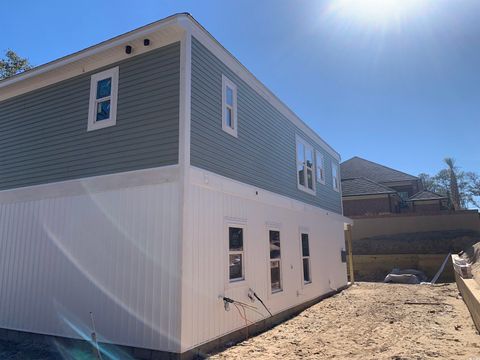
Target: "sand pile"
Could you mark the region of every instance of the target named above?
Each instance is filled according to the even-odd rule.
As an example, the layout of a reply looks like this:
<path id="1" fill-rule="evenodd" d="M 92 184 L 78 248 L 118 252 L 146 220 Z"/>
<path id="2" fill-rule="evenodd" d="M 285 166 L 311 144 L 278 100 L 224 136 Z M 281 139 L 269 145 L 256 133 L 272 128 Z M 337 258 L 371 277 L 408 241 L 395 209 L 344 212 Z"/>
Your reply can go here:
<path id="1" fill-rule="evenodd" d="M 472 359 L 480 356 L 480 339 L 469 313 L 454 284 L 445 284 L 433 286 L 371 283 L 361 283 L 333 297 L 316 304 L 299 315 L 269 331 L 239 344 L 213 356 L 212 359 L 387 359 L 428 359 L 432 358 L 455 359 Z"/>
<path id="2" fill-rule="evenodd" d="M 467 248 L 464 252 L 462 256 L 464 258 L 470 263 L 472 264 L 472 273 L 474 278 L 480 285 L 480 242 L 477 243 Z"/>

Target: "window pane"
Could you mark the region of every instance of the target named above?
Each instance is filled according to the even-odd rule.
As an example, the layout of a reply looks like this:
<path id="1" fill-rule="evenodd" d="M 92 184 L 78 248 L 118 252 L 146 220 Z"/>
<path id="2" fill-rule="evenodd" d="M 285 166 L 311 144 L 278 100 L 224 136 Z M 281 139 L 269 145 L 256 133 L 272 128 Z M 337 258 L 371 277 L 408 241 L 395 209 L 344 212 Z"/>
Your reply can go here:
<path id="1" fill-rule="evenodd" d="M 311 169 L 309 168 L 307 168 L 307 176 L 308 188 L 313 190 L 313 173 Z"/>
<path id="2" fill-rule="evenodd" d="M 229 250 L 232 251 L 243 251 L 243 230 L 242 228 L 238 228 L 230 227 L 229 230 Z"/>
<path id="3" fill-rule="evenodd" d="M 280 266 L 280 261 L 271 261 L 271 288 L 272 292 L 280 291 L 282 289 L 281 285 Z"/>
<path id="4" fill-rule="evenodd" d="M 303 163 L 305 160 L 304 146 L 303 143 L 298 142 L 297 145 L 297 162 L 299 162 Z"/>
<path id="5" fill-rule="evenodd" d="M 313 150 L 309 149 L 306 149 L 306 163 L 307 167 L 312 168 L 313 168 Z"/>
<path id="6" fill-rule="evenodd" d="M 301 235 L 302 241 L 302 256 L 307 257 L 305 256 L 310 256 L 309 251 L 309 241 L 308 234 L 303 234 Z"/>
<path id="7" fill-rule="evenodd" d="M 306 283 L 311 282 L 310 271 L 310 259 L 308 258 L 304 258 L 303 261 L 303 266 L 304 282 Z"/>
<path id="8" fill-rule="evenodd" d="M 280 257 L 280 232 L 278 231 L 271 231 L 269 232 L 270 252 L 270 258 L 273 259 L 279 259 Z"/>
<path id="9" fill-rule="evenodd" d="M 232 254 L 234 255 L 229 255 L 229 278 L 230 280 L 237 279 L 243 279 L 243 275 L 242 270 L 243 262 L 242 255 L 240 254 Z"/>
<path id="10" fill-rule="evenodd" d="M 231 128 L 233 129 L 233 119 L 232 121 L 233 115 L 232 109 L 228 107 L 226 107 L 226 125 Z"/>
<path id="11" fill-rule="evenodd" d="M 324 179 L 324 170 L 323 172 L 324 162 L 323 155 L 321 154 L 317 151 L 316 154 L 316 169 L 317 181 L 323 181 Z"/>
<path id="12" fill-rule="evenodd" d="M 229 87 L 227 85 L 226 90 L 226 103 L 231 106 L 233 107 L 233 90 Z"/>
<path id="13" fill-rule="evenodd" d="M 96 98 L 99 99 L 106 97 L 111 95 L 111 78 L 106 78 L 108 79 L 105 79 L 98 81 L 97 86 L 97 94 Z"/>
<path id="14" fill-rule="evenodd" d="M 96 121 L 100 121 L 104 120 L 109 119 L 110 115 L 110 100 L 106 100 L 108 101 L 104 101 L 97 103 L 97 108 Z"/>
<path id="15" fill-rule="evenodd" d="M 303 186 L 305 186 L 304 168 L 303 164 L 299 164 L 298 167 L 298 174 L 299 184 Z"/>

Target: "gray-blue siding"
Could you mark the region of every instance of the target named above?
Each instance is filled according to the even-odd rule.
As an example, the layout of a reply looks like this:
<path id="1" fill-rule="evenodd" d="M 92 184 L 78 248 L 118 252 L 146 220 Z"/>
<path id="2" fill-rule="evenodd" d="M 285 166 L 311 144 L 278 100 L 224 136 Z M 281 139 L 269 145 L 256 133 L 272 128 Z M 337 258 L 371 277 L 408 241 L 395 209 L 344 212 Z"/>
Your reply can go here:
<path id="1" fill-rule="evenodd" d="M 341 214 L 341 194 L 333 190 L 332 179 L 331 162 L 339 163 L 323 149 L 237 76 L 197 40 L 193 37 L 192 42 L 191 154 L 191 164 L 227 177 Z M 326 168 L 326 185 L 317 183 L 315 196 L 297 189 L 296 161 L 296 133 L 324 155 Z M 238 96 L 238 139 L 222 131 L 222 73 L 237 85 Z"/>
<path id="2" fill-rule="evenodd" d="M 178 164 L 179 130 L 179 98 L 180 44 L 175 43 L 71 79 L 0 102 L 0 190 L 98 175 L 169 165 Z M 117 125 L 103 129 L 87 132 L 90 80 L 91 74 L 119 65 L 119 79 Z"/>

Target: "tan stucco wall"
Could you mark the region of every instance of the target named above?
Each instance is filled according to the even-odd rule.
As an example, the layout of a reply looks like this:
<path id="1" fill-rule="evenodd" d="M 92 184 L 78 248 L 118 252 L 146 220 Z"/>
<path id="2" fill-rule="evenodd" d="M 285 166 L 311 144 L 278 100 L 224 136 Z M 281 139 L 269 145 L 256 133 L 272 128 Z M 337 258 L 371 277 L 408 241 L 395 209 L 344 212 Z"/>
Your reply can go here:
<path id="1" fill-rule="evenodd" d="M 473 210 L 452 213 L 429 215 L 407 214 L 402 214 L 385 216 L 371 217 L 354 218 L 354 223 L 352 229 L 352 239 L 356 240 L 374 236 L 433 231 L 458 230 L 469 230 L 480 231 L 480 217 L 478 212 Z"/>

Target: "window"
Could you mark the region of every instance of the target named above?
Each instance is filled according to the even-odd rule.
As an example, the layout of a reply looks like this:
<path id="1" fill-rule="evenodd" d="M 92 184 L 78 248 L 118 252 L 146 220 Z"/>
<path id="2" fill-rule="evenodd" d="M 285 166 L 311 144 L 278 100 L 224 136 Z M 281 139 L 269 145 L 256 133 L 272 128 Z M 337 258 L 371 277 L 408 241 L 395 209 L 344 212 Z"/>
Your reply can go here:
<path id="1" fill-rule="evenodd" d="M 309 242 L 309 238 L 308 234 L 302 232 L 301 237 L 302 256 L 303 276 L 303 280 L 304 284 L 312 283 L 311 282 L 311 270 L 310 261 Z"/>
<path id="2" fill-rule="evenodd" d="M 338 165 L 332 162 L 332 173 L 333 189 L 336 191 L 340 191 L 339 175 L 338 170 Z"/>
<path id="3" fill-rule="evenodd" d="M 116 67 L 91 76 L 90 96 L 88 120 L 88 131 L 95 130 L 115 125 L 116 123 L 117 101 L 119 69 L 119 67 Z"/>
<path id="4" fill-rule="evenodd" d="M 272 293 L 274 293 L 282 291 L 281 270 L 281 253 L 280 232 L 275 230 L 269 230 L 269 238 L 270 260 L 270 275 L 271 289 Z"/>
<path id="5" fill-rule="evenodd" d="M 222 129 L 226 132 L 235 137 L 239 136 L 238 135 L 237 128 L 237 88 L 235 84 L 223 75 L 222 78 Z"/>
<path id="6" fill-rule="evenodd" d="M 243 228 L 237 227 L 229 227 L 229 267 L 229 281 L 232 282 L 240 281 L 245 279 L 244 266 L 244 255 L 243 232 Z"/>
<path id="7" fill-rule="evenodd" d="M 306 143 L 301 139 L 297 137 L 297 171 L 298 189 L 315 194 L 314 179 L 314 152 L 312 147 Z"/>
<path id="8" fill-rule="evenodd" d="M 318 151 L 316 151 L 316 178 L 317 182 L 319 182 L 323 184 L 325 184 L 325 175 L 324 160 L 324 156 Z"/>
<path id="9" fill-rule="evenodd" d="M 406 201 L 410 198 L 409 197 L 408 191 L 399 191 L 398 193 L 402 200 Z"/>

